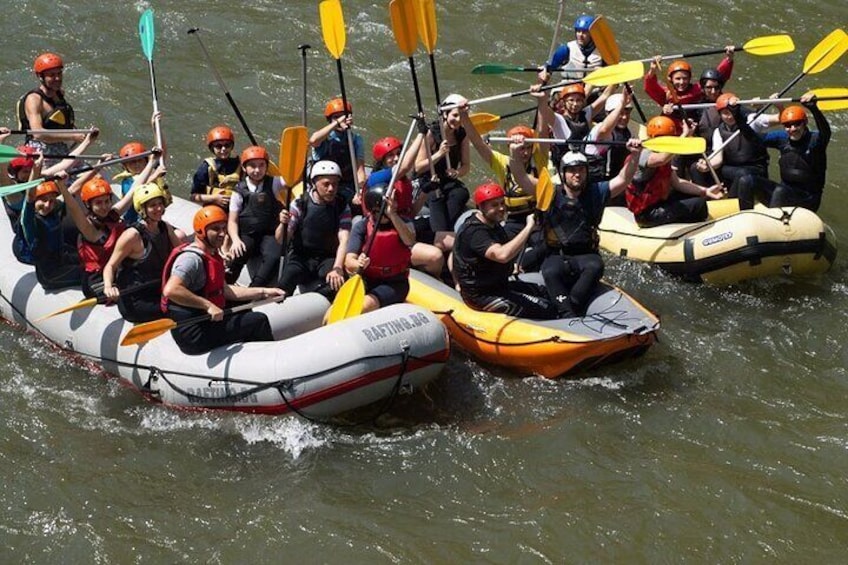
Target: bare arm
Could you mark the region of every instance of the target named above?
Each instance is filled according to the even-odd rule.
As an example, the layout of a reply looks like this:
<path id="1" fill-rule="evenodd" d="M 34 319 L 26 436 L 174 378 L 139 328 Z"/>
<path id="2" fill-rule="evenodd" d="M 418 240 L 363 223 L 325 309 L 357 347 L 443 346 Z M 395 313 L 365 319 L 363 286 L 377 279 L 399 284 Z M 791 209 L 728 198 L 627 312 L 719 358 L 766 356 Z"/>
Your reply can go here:
<path id="1" fill-rule="evenodd" d="M 528 214 L 525 227 L 512 239 L 504 244 L 493 244 L 486 249 L 485 257 L 490 260 L 505 264 L 513 260 L 521 251 L 525 246 L 528 239 L 535 226 L 535 219 L 533 214 Z"/>

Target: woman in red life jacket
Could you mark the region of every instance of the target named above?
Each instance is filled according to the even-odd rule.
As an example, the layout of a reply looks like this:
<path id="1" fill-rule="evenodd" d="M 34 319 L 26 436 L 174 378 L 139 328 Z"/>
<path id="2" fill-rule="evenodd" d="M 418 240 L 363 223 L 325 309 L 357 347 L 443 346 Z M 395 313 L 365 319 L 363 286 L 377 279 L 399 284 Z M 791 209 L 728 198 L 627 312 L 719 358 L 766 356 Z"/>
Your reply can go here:
<path id="1" fill-rule="evenodd" d="M 104 178 L 89 173 L 80 176 L 69 188 L 65 188 L 64 183 L 58 185 L 69 214 L 80 233 L 77 238 L 77 247 L 80 263 L 84 273 L 82 284 L 83 293 L 90 298 L 103 295 L 103 269 L 107 263 L 118 239 L 125 227 L 121 217 L 132 201 L 132 194 L 127 194 L 113 206 L 113 195 L 110 184 Z M 73 195 L 79 191 L 83 206 Z"/>
<path id="2" fill-rule="evenodd" d="M 375 310 L 383 306 L 404 302 L 409 291 L 408 277 L 412 246 L 416 244 L 413 223 L 404 219 L 397 213 L 394 193 L 385 202 L 385 214 L 379 214 L 388 191 L 387 185 L 376 185 L 368 189 L 363 199 L 368 214 L 355 224 L 352 229 L 345 256 L 345 268 L 350 273 L 360 273 L 364 280 L 366 296 L 363 306 L 363 313 Z"/>

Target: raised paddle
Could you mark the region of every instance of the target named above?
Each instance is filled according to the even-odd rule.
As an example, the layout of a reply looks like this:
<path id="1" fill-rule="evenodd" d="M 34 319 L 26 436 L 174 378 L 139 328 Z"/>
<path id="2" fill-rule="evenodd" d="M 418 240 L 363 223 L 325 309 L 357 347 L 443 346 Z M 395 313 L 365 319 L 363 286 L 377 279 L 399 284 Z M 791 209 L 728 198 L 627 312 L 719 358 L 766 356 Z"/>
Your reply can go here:
<path id="1" fill-rule="evenodd" d="M 212 316 L 208 314 L 204 314 L 179 322 L 167 318 L 163 318 L 149 322 L 134 325 L 132 329 L 124 336 L 120 343 L 121 346 L 128 346 L 138 344 L 143 344 L 171 330 L 211 320 Z M 223 310 L 224 316 L 284 300 L 286 296 L 282 295 L 240 305 Z"/>
<path id="2" fill-rule="evenodd" d="M 811 91 L 815 96 L 815 100 L 819 109 L 823 111 L 836 111 L 848 109 L 848 88 L 822 88 Z M 755 106 L 781 103 L 800 102 L 802 98 L 778 98 L 774 99 L 762 98 L 743 100 L 739 100 L 737 104 Z M 715 107 L 715 102 L 709 103 L 685 104 L 674 106 L 682 110 L 701 109 Z"/>
<path id="3" fill-rule="evenodd" d="M 285 195 L 285 210 L 289 209 L 291 202 L 291 195 L 294 187 L 301 181 L 305 167 L 307 151 L 309 147 L 307 127 L 303 126 L 284 128 L 281 136 L 279 158 L 279 166 L 281 175 L 287 187 Z M 281 257 L 278 273 L 278 281 L 282 276 L 288 243 L 288 229 L 286 225 L 283 230 Z"/>
<path id="4" fill-rule="evenodd" d="M 542 168 L 538 175 L 535 193 L 536 198 L 535 215 L 537 224 L 541 222 L 541 215 L 549 209 L 553 201 L 555 190 L 550 174 L 547 168 Z M 529 242 L 529 237 L 528 241 L 522 248 L 516 259 L 515 264 L 520 267 L 527 249 Z"/>
<path id="5" fill-rule="evenodd" d="M 100 304 L 105 304 L 110 300 L 104 296 L 98 296 L 82 300 L 72 305 L 62 308 L 35 320 L 37 323 L 62 314 L 94 306 Z M 161 285 L 161 280 L 154 280 L 133 286 L 125 290 L 121 291 L 121 296 L 126 296 L 142 290 L 152 288 Z"/>
<path id="6" fill-rule="evenodd" d="M 19 157 L 32 157 L 36 154 L 31 154 L 19 153 L 15 147 L 4 145 L 0 145 L 0 162 L 7 161 Z M 75 154 L 60 154 L 56 155 L 47 155 L 46 157 L 50 159 L 67 159 L 90 160 L 98 160 L 103 158 L 103 155 L 85 154 L 73 155 Z"/>
<path id="7" fill-rule="evenodd" d="M 476 130 L 482 135 L 491 131 L 498 125 L 501 120 L 534 111 L 538 108 L 535 106 L 502 115 L 497 115 L 489 113 L 473 113 L 469 114 L 469 117 Z"/>
<path id="8" fill-rule="evenodd" d="M 412 79 L 418 114 L 423 116 L 424 112 L 414 59 L 414 55 L 418 41 L 416 7 L 415 0 L 391 0 L 389 6 L 392 29 L 395 40 L 402 53 L 407 57 Z M 424 143 L 425 149 L 427 155 L 431 178 L 436 178 L 434 165 L 432 161 L 429 143 Z"/>
<path id="9" fill-rule="evenodd" d="M 621 61 L 620 51 L 614 34 L 608 22 L 604 16 L 598 15 L 593 21 L 590 27 L 590 35 L 604 62 L 608 65 L 618 65 Z M 637 111 L 643 123 L 647 123 L 647 118 L 629 82 L 624 82 L 625 89 L 630 96 Z"/>
<path id="10" fill-rule="evenodd" d="M 70 176 L 77 175 L 89 171 L 95 171 L 105 167 L 139 159 L 158 152 L 150 150 L 135 155 L 113 159 L 92 165 L 88 164 L 67 171 Z M 9 195 L 28 190 L 44 182 L 58 179 L 55 175 L 41 178 L 26 182 L 0 187 L 0 197 L 5 197 Z"/>
<path id="11" fill-rule="evenodd" d="M 781 34 L 777 35 L 762 36 L 750 40 L 743 45 L 733 47 L 737 51 L 744 51 L 752 55 L 761 56 L 768 56 L 789 53 L 795 50 L 795 46 L 793 40 L 789 35 Z M 718 48 L 700 51 L 659 56 L 661 60 L 668 60 L 697 57 L 724 53 L 726 48 Z M 654 60 L 654 57 L 639 60 L 642 62 L 650 62 Z"/>
<path id="12" fill-rule="evenodd" d="M 148 62 L 152 96 L 153 112 L 158 115 L 159 111 L 158 97 L 157 92 L 153 59 L 153 52 L 155 44 L 155 33 L 153 15 L 153 10 L 148 8 L 142 14 L 139 20 L 138 29 L 143 53 Z M 160 118 L 157 116 L 154 122 L 154 127 L 157 145 L 160 148 L 165 149 L 161 128 Z M 163 152 L 159 157 L 163 165 L 165 164 L 165 154 Z"/>
<path id="13" fill-rule="evenodd" d="M 807 55 L 801 72 L 794 78 L 777 94 L 777 98 L 782 96 L 808 74 L 816 74 L 825 70 L 835 63 L 848 49 L 848 35 L 843 29 L 836 29 L 819 42 Z M 709 155 L 710 160 L 714 157 L 728 144 L 740 134 L 741 130 L 737 129 L 718 147 Z M 769 108 L 770 104 L 766 104 L 754 114 L 754 118 L 760 116 Z"/>
<path id="14" fill-rule="evenodd" d="M 229 90 L 213 61 L 199 34 L 200 28 L 192 28 L 187 31 L 188 35 L 192 35 L 197 39 L 205 58 L 219 85 L 224 92 L 226 98 L 245 132 L 250 140 L 252 145 L 258 145 L 257 141 L 252 133 L 236 103 L 231 95 Z"/>
<path id="15" fill-rule="evenodd" d="M 59 130 L 47 129 L 16 129 L 9 132 L 11 134 L 18 135 L 41 134 L 49 134 L 54 137 L 59 136 L 68 136 L 82 134 L 90 134 L 95 132 L 98 128 L 90 128 L 88 129 L 63 129 Z"/>
<path id="16" fill-rule="evenodd" d="M 308 44 L 301 44 L 297 47 L 301 54 L 302 84 L 302 96 L 301 119 L 301 125 L 306 127 L 308 123 L 308 118 L 307 109 L 308 105 L 307 90 L 307 52 L 312 46 Z"/>
<path id="17" fill-rule="evenodd" d="M 346 42 L 346 32 L 340 0 L 322 0 L 319 4 L 319 15 L 324 43 L 328 51 L 336 61 L 337 70 L 344 113 L 348 115 L 347 109 L 348 105 L 345 88 L 341 58 Z M 353 132 L 349 126 L 346 130 L 349 153 L 354 179 L 354 185 L 358 186 L 357 171 L 357 165 L 354 146 Z"/>
<path id="18" fill-rule="evenodd" d="M 641 145 L 646 149 L 658 153 L 669 153 L 679 155 L 692 155 L 704 153 L 706 149 L 706 139 L 698 137 L 659 136 L 654 138 L 643 140 Z M 604 141 L 578 140 L 568 140 L 548 138 L 524 138 L 525 143 L 531 143 L 565 145 L 573 145 L 577 144 L 588 145 L 615 146 L 625 146 L 627 142 L 614 140 Z M 489 137 L 490 142 L 512 142 L 511 138 L 505 137 Z"/>
<path id="19" fill-rule="evenodd" d="M 479 64 L 472 68 L 471 74 L 480 75 L 487 75 L 502 74 L 510 72 L 539 72 L 546 69 L 550 72 L 566 70 L 573 73 L 582 73 L 587 74 L 592 72 L 592 69 L 568 69 L 562 66 L 521 66 L 491 63 Z"/>
<path id="20" fill-rule="evenodd" d="M 541 87 L 538 91 L 545 91 L 583 82 L 594 86 L 603 87 L 613 84 L 617 84 L 641 78 L 644 74 L 644 64 L 636 60 L 594 70 L 581 81 L 565 81 Z M 529 95 L 534 90 L 526 89 L 519 91 L 495 95 L 469 101 L 468 105 L 477 104 L 514 97 Z M 450 105 L 442 108 L 442 110 L 448 110 L 458 107 L 458 105 Z"/>
<path id="21" fill-rule="evenodd" d="M 329 324 L 358 315 L 362 312 L 365 296 L 364 282 L 361 275 L 357 272 L 347 280 L 338 291 L 327 315 L 327 324 Z M 385 212 L 387 202 L 392 196 L 394 192 L 394 187 L 400 167 L 394 167 L 392 173 L 387 192 L 378 213 L 374 219 L 375 226 L 379 226 L 381 220 Z M 417 120 L 413 120 L 402 147 L 398 162 L 402 163 L 406 152 L 409 147 L 417 126 Z M 366 256 L 369 254 L 378 230 L 376 228 L 366 243 L 363 252 Z"/>

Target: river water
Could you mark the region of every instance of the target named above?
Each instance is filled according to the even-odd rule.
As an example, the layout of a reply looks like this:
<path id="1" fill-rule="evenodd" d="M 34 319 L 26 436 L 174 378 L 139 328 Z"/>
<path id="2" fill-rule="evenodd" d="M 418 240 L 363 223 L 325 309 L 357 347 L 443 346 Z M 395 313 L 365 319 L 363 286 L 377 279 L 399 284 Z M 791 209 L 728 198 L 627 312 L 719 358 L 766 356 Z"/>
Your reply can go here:
<path id="1" fill-rule="evenodd" d="M 518 378 L 455 353 L 444 375 L 425 391 L 403 399 L 373 424 L 350 428 L 317 424 L 300 419 L 173 411 L 144 402 L 136 393 L 60 355 L 44 342 L 9 325 L 0 326 L 0 480 L 0 562 L 200 562 L 501 563 L 625 562 L 844 562 L 848 543 L 848 374 L 848 290 L 844 252 L 828 275 L 805 281 L 772 280 L 719 289 L 683 283 L 647 266 L 607 257 L 607 277 L 663 316 L 662 340 L 641 359 L 601 369 L 573 382 Z M 170 183 L 186 196 L 191 173 L 206 153 L 202 136 L 220 121 L 233 125 L 241 147 L 245 138 L 188 29 L 196 26 L 255 135 L 275 152 L 280 130 L 301 121 L 300 43 L 309 43 L 309 126 L 320 127 L 324 101 L 339 92 L 334 63 L 323 47 L 315 2 L 254 0 L 250 3 L 188 0 L 157 4 L 155 60 L 160 102 L 171 160 Z M 0 69 L 0 107 L 6 124 L 14 124 L 14 100 L 34 83 L 30 61 L 44 49 L 66 56 L 66 88 L 81 125 L 96 124 L 103 130 L 101 147 L 114 150 L 131 138 L 152 139 L 148 123 L 151 107 L 148 73 L 135 30 L 146 3 L 25 0 L 0 19 L 4 61 Z M 848 7 L 841 1 L 763 3 L 751 0 L 660 3 L 641 1 L 566 3 L 565 36 L 579 8 L 607 15 L 626 59 L 717 47 L 775 33 L 791 33 L 798 48 L 793 54 L 760 58 L 740 53 L 728 88 L 748 98 L 779 90 L 801 70 L 806 53 L 833 28 L 848 24 Z M 556 1 L 438 1 L 437 65 L 441 92 L 478 97 L 526 88 L 530 75 L 472 76 L 469 69 L 480 62 L 539 63 L 548 54 L 557 8 Z M 357 125 L 369 143 L 386 134 L 402 136 L 415 105 L 408 69 L 390 34 L 386 2 L 347 0 L 344 4 L 348 38 L 342 61 Z M 848 113 L 830 113 L 834 133 L 822 216 L 845 242 L 846 234 Z M 800 95 L 806 87 L 845 86 L 845 58 L 820 75 L 809 75 L 791 94 Z M 416 57 L 427 108 L 435 102 L 423 48 Z M 476 108 L 499 114 L 523 107 L 523 100 Z M 471 183 L 486 177 L 475 155 Z M 692 60 L 698 73 L 711 59 Z"/>

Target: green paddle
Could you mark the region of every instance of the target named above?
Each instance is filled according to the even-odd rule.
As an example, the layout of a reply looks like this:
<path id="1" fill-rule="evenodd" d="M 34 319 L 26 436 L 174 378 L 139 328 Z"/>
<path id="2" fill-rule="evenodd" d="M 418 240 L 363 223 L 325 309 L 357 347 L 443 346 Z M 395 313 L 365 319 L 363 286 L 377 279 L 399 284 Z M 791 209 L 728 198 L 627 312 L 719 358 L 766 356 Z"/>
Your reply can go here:
<path id="1" fill-rule="evenodd" d="M 153 15 L 153 9 L 147 9 L 142 14 L 139 20 L 138 28 L 142 51 L 148 63 L 151 86 L 153 108 L 154 114 L 159 114 L 159 109 L 158 100 L 153 59 L 153 52 L 155 44 L 155 33 Z M 160 120 L 158 116 L 154 123 L 157 146 L 164 149 L 164 143 L 161 128 Z M 160 157 L 163 165 L 165 164 L 165 159 L 164 154 Z"/>

